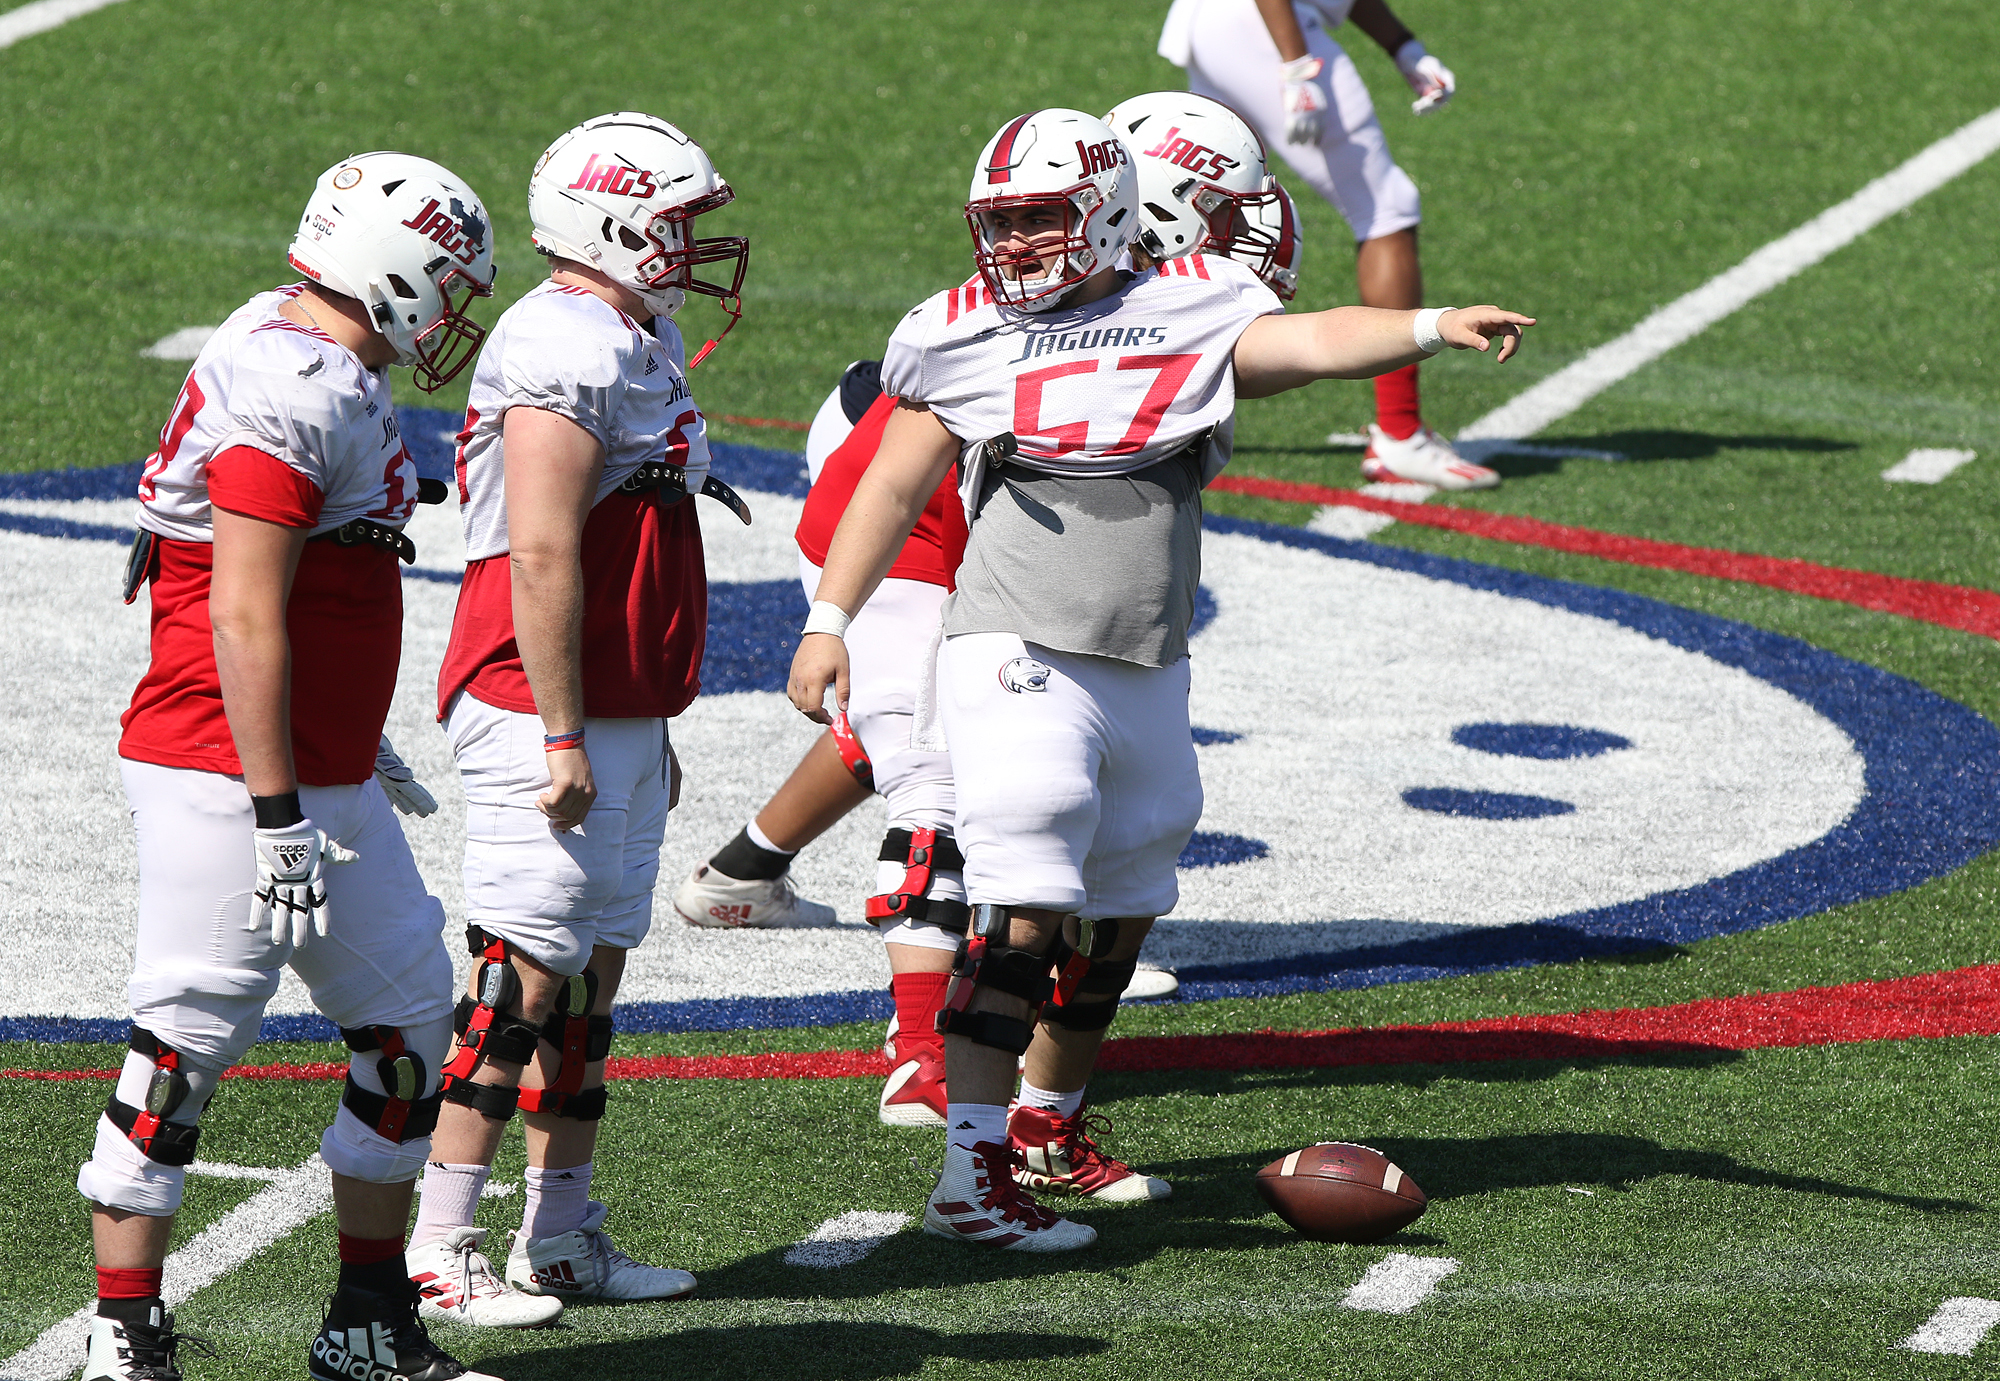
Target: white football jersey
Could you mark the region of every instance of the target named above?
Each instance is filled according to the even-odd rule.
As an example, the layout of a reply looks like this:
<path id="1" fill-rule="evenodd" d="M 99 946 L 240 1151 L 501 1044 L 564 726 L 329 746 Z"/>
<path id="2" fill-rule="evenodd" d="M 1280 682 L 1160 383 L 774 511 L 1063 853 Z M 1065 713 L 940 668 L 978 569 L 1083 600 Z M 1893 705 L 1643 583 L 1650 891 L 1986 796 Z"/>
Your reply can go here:
<path id="1" fill-rule="evenodd" d="M 1183 70 L 1191 65 L 1194 25 L 1197 12 L 1205 4 L 1229 4 L 1235 12 L 1232 17 L 1239 33 L 1253 25 L 1260 29 L 1265 26 L 1252 0 L 1172 0 L 1157 47 L 1158 54 Z M 1293 0 L 1294 13 L 1302 29 L 1317 24 L 1329 32 L 1346 22 L 1352 8 L 1353 0 Z"/>
<path id="2" fill-rule="evenodd" d="M 474 372 L 465 427 L 458 435 L 457 474 L 468 561 L 490 558 L 509 551 L 505 503 L 503 419 L 507 408 L 527 405 L 557 413 L 586 430 L 604 447 L 605 461 L 594 504 L 615 491 L 641 464 L 663 459 L 686 468 L 689 493 L 698 491 L 710 465 L 705 421 L 691 399 L 682 337 L 672 319 L 656 315 L 649 330 L 590 292 L 550 281 L 540 284 L 507 310 L 487 335 Z"/>
<path id="3" fill-rule="evenodd" d="M 206 542 L 213 540 L 207 478 L 209 461 L 236 445 L 264 451 L 311 480 L 325 498 L 313 534 L 330 531 L 359 516 L 397 527 L 407 521 L 415 506 L 418 486 L 415 465 L 400 436 L 386 370 L 369 370 L 349 351 L 316 329 L 291 322 L 278 309 L 304 287 L 298 284 L 257 295 L 231 315 L 203 347 L 163 430 L 159 449 L 145 462 L 139 486 L 140 526 L 170 538 Z"/>
<path id="4" fill-rule="evenodd" d="M 1001 311 L 979 279 L 934 296 L 906 315 L 890 339 L 881 368 L 884 392 L 928 405 L 951 432 L 969 446 L 1007 432 L 1016 436 L 1019 463 L 1057 475 L 1119 475 L 1144 469 L 1214 427 L 1204 467 L 1204 481 L 1218 473 L 1229 457 L 1235 404 L 1233 350 L 1243 330 L 1257 317 L 1284 310 L 1276 296 L 1246 268 L 1226 258 L 1191 254 L 1131 277 L 1119 291 L 1092 304 L 1035 314 Z"/>

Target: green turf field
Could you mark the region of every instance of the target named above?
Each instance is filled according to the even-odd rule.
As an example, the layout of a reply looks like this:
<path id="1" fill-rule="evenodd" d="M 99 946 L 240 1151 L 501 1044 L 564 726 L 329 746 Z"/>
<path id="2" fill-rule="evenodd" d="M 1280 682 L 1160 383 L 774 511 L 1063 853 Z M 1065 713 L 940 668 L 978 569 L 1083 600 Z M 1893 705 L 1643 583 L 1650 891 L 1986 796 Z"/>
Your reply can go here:
<path id="1" fill-rule="evenodd" d="M 702 1277 L 692 1303 L 572 1311 L 563 1330 L 510 1337 L 439 1327 L 446 1346 L 514 1381 L 576 1377 L 1639 1378 L 1950 1377 L 1984 1374 L 2000 1341 L 1965 1359 L 1896 1349 L 1946 1296 L 2000 1297 L 1995 1040 L 1962 1038 L 1686 1057 L 1105 1077 L 1092 1085 L 1123 1153 L 1177 1185 L 1169 1204 L 1083 1211 L 1104 1237 L 1097 1251 L 1053 1261 L 972 1254 L 905 1232 L 857 1266 L 825 1273 L 782 1264 L 785 1249 L 839 1211 L 919 1209 L 937 1140 L 876 1125 L 869 1080 L 640 1082 L 619 1085 L 598 1164 L 622 1247 Z M 971 271 L 960 207 L 972 158 L 1002 120 L 1038 104 L 1096 109 L 1179 79 L 1152 51 L 1164 2 L 860 0 L 656 7 L 518 0 L 372 6 L 340 1 L 130 0 L 0 51 L 0 471 L 108 464 L 145 455 L 186 369 L 138 353 L 174 329 L 217 323 L 252 291 L 287 279 L 282 253 L 316 173 L 346 152 L 390 146 L 441 159 L 480 189 L 500 231 L 498 311 L 541 276 L 524 218 L 527 168 L 555 133 L 600 110 L 641 107 L 679 123 L 706 146 L 739 200 L 703 227 L 752 239 L 744 321 L 697 377 L 709 413 L 804 421 L 848 359 L 873 356 L 904 309 Z M 1516 364 L 1451 355 L 1426 368 L 1427 415 L 1449 433 L 1991 108 L 2000 89 L 2000 19 L 1990 1 L 1756 0 L 1717 10 L 1620 0 L 1401 0 L 1396 9 L 1459 74 L 1456 103 L 1418 122 L 1387 59 L 1343 30 L 1426 203 L 1423 250 L 1432 302 L 1498 301 L 1541 317 Z M 1501 456 L 1502 489 L 1450 502 L 1576 525 L 1991 589 L 2000 586 L 2000 349 L 1983 331 L 2000 309 L 2000 158 L 1990 160 L 1590 402 L 1537 441 L 1625 453 L 1626 462 Z M 1346 992 L 1128 1009 L 1119 1035 L 1374 1025 L 1627 1006 L 1890 977 L 2000 960 L 2000 864 L 1993 855 L 1915 889 L 1768 929 L 1633 958 Z M 1899 674 L 2000 720 L 2000 646 L 1987 639 L 1800 596 L 1397 525 L 1375 540 L 1639 593 L 1780 632 Z M 0 1360 L 87 1300 L 88 1222 L 69 1185 L 104 1085 L 0 1081 Z M 182 1325 L 220 1344 L 194 1381 L 293 1376 L 331 1277 L 332 1220 L 323 1216 L 186 1303 Z M 1313 1246 L 1261 1211 L 1249 1175 L 1289 1148 L 1333 1136 L 1380 1145 L 1434 1196 L 1432 1212 L 1385 1247 Z M 1341 383 L 1243 406 L 1234 472 L 1353 487 L 1358 453 L 1318 443 L 1369 416 L 1367 387 Z M 332 1084 L 237 1083 L 208 1120 L 203 1152 L 239 1164 L 290 1168 L 314 1151 Z M 1446 1288 L 1408 1317 L 1344 1309 L 1342 1295 L 1391 1249 L 1460 1261 Z M 850 1027 L 625 1038 L 620 1054 L 868 1047 L 880 1031 Z M 1335 214 L 1309 194 L 1303 308 L 1351 300 L 1351 261 Z M 1981 458 L 1938 486 L 1884 484 L 1880 473 L 1914 447 L 1975 448 Z M 69 1069 L 116 1064 L 113 1047 L 0 1044 L 0 1066 Z M 247 1199 L 255 1184 L 191 1180 L 189 1231 Z M 1303 524 L 1310 508 L 1215 494 L 1214 511 Z M 792 434 L 717 423 L 722 440 L 789 446 Z M 256 1061 L 338 1058 L 332 1047 L 260 1047 Z M 482 1222 L 510 1226 L 519 1199 L 487 1206 Z M 462 407 L 463 381 L 430 402 Z"/>

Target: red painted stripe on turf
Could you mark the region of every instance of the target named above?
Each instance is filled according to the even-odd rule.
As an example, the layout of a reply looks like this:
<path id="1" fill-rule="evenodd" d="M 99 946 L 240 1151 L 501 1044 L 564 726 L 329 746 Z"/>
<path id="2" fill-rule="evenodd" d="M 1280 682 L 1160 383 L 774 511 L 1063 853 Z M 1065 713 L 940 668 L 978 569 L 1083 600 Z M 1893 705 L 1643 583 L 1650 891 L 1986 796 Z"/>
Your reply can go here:
<path id="1" fill-rule="evenodd" d="M 1349 490 L 1246 476 L 1222 475 L 1211 486 L 1219 490 L 1290 502 L 1349 506 L 1394 517 L 1401 522 L 1444 529 L 1491 540 L 1542 547 L 1624 563 L 1750 583 L 1839 602 L 2000 639 L 2000 592 L 1898 577 L 1795 560 L 1681 545 L 1510 515 L 1381 499 Z"/>
<path id="2" fill-rule="evenodd" d="M 2000 963 L 1903 978 L 1689 1002 L 1662 1007 L 1503 1017 L 1415 1026 L 1114 1039 L 1104 1045 L 1099 1067 L 1113 1071 L 1225 1070 L 1606 1057 L 1637 1054 L 1749 1049 L 2000 1034 Z M 678 1057 L 618 1057 L 607 1064 L 611 1079 L 795 1079 L 887 1076 L 888 1064 L 876 1049 Z M 334 1079 L 345 1075 L 345 1063 L 237 1067 L 227 1077 L 290 1080 Z M 117 1069 L 0 1071 L 0 1078 L 63 1081 L 116 1078 Z"/>
<path id="3" fill-rule="evenodd" d="M 803 432 L 810 431 L 810 424 L 786 420 L 748 417 L 724 414 L 714 414 L 718 420 L 743 426 L 774 428 Z"/>

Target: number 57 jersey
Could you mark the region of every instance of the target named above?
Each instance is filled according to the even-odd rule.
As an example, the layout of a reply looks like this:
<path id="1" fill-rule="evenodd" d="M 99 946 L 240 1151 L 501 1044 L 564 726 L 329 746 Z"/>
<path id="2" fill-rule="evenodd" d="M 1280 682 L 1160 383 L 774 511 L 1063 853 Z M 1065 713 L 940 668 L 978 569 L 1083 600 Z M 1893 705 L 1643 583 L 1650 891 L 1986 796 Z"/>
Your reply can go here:
<path id="1" fill-rule="evenodd" d="M 1020 463 L 1054 475 L 1126 475 L 1149 466 L 1214 428 L 1202 469 L 1206 483 L 1228 460 L 1236 398 L 1231 355 L 1239 336 L 1253 319 L 1284 310 L 1275 295 L 1247 269 L 1226 258 L 1193 254 L 1126 278 L 1119 291 L 1088 305 L 1033 314 L 1001 310 L 979 278 L 927 300 L 903 318 L 886 348 L 882 369 L 883 391 L 930 407 L 953 435 L 970 444 L 1007 432 L 1015 435 Z"/>

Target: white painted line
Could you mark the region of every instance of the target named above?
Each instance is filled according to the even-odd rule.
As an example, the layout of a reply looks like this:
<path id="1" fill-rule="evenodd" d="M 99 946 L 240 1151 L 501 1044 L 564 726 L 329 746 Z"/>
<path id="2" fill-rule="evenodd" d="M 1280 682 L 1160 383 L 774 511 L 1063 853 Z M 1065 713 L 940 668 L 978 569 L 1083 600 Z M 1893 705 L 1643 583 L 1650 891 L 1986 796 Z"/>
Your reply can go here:
<path id="1" fill-rule="evenodd" d="M 852 1211 L 822 1223 L 813 1233 L 788 1249 L 783 1259 L 787 1265 L 826 1269 L 844 1267 L 861 1261 L 888 1239 L 909 1224 L 911 1217 L 908 1213 L 865 1211 Z"/>
<path id="2" fill-rule="evenodd" d="M 1788 234 L 1760 248 L 1736 266 L 1658 310 L 1623 335 L 1596 348 L 1458 433 L 1458 441 L 1528 437 L 1569 415 L 1600 392 L 1856 239 L 1881 221 L 1969 170 L 2000 148 L 2000 109 L 1975 119 Z"/>
<path id="3" fill-rule="evenodd" d="M 166 1259 L 163 1298 L 171 1309 L 332 1206 L 330 1174 L 316 1154 L 222 1216 Z M 79 1369 L 95 1307 L 94 1302 L 45 1330 L 32 1344 L 0 1363 L 0 1381 L 64 1381 Z"/>
<path id="4" fill-rule="evenodd" d="M 245 1166 L 226 1163 L 210 1163 L 197 1161 L 187 1167 L 188 1173 L 219 1179 L 256 1180 L 268 1183 L 276 1183 L 295 1173 L 292 1169 Z"/>
<path id="5" fill-rule="evenodd" d="M 1976 452 L 1968 449 L 1922 448 L 1912 450 L 1904 459 L 1883 472 L 1882 477 L 1885 481 L 1936 484 L 1964 465 L 1976 459 Z"/>
<path id="6" fill-rule="evenodd" d="M 1595 1191 L 1588 1190 L 1574 1187 L 1565 1186 L 1565 1191 L 1571 1194 L 1591 1197 L 1595 1197 Z"/>
<path id="7" fill-rule="evenodd" d="M 143 357 L 177 361 L 191 361 L 197 358 L 202 348 L 219 328 L 211 326 L 198 326 L 184 328 L 171 333 L 140 352 Z"/>
<path id="8" fill-rule="evenodd" d="M 0 48 L 5 48 L 23 39 L 58 27 L 72 19 L 119 2 L 119 0 L 38 0 L 0 14 Z"/>
<path id="9" fill-rule="evenodd" d="M 1899 1348 L 1926 1353 L 1970 1356 L 1996 1324 L 2000 1324 L 2000 1301 L 1974 1297 L 1956 1297 L 1947 1299 L 1923 1326 L 1899 1344 Z"/>
<path id="10" fill-rule="evenodd" d="M 1374 482 L 1361 486 L 1358 492 L 1371 497 L 1403 502 L 1422 503 L 1438 492 L 1434 486 L 1413 482 Z"/>
<path id="11" fill-rule="evenodd" d="M 1370 439 L 1366 432 L 1332 432 L 1325 439 L 1324 444 L 1330 447 L 1365 447 L 1370 444 Z"/>
<path id="12" fill-rule="evenodd" d="M 1394 525 L 1396 520 L 1386 515 L 1341 505 L 1321 506 L 1305 526 L 1310 531 L 1348 541 L 1366 540 L 1382 530 Z"/>
<path id="13" fill-rule="evenodd" d="M 1400 1315 L 1409 1313 L 1435 1292 L 1440 1282 L 1461 1268 L 1456 1258 L 1424 1257 L 1401 1253 L 1393 1253 L 1369 1268 L 1362 1278 L 1341 1300 L 1342 1306 L 1358 1310 Z"/>

